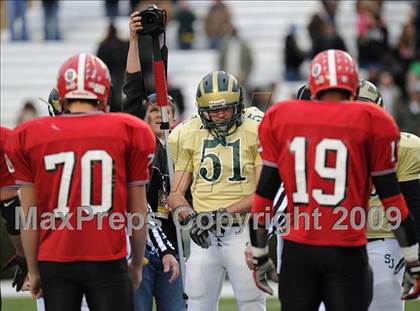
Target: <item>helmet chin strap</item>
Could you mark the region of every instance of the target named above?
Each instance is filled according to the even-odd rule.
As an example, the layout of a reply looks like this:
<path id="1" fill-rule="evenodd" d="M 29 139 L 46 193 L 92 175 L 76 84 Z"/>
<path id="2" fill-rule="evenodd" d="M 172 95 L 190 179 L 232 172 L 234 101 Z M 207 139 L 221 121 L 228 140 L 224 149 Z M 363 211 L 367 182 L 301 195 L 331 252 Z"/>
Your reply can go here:
<path id="1" fill-rule="evenodd" d="M 210 134 L 221 144 L 225 147 L 227 144 L 226 140 L 226 136 L 228 136 L 226 132 L 222 133 L 220 132 L 216 129 L 214 128 L 210 128 L 212 129 L 209 129 Z"/>

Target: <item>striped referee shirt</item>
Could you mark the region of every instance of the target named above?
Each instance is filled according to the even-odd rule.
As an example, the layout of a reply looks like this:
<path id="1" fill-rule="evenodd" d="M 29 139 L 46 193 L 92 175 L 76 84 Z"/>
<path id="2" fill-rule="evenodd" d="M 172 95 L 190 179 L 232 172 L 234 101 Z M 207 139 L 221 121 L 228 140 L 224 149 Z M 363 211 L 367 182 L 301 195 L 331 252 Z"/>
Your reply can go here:
<path id="1" fill-rule="evenodd" d="M 148 223 L 149 227 L 148 232 L 146 248 L 150 252 L 158 255 L 161 260 L 166 254 L 171 254 L 175 256 L 176 252 L 174 247 L 160 227 L 158 226 L 155 220 L 154 214 L 150 206 L 148 204 Z"/>

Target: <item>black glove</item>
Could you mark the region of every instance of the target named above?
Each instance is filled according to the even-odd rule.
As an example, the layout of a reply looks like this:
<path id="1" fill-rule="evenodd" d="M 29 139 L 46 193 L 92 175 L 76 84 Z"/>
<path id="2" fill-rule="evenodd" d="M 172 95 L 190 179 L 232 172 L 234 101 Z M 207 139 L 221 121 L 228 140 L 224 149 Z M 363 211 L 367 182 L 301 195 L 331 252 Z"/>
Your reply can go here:
<path id="1" fill-rule="evenodd" d="M 17 255 L 15 255 L 3 266 L 2 271 L 5 271 L 13 267 L 16 267 L 14 278 L 12 285 L 12 288 L 16 286 L 16 290 L 17 292 L 21 291 L 22 287 L 24 283 L 28 273 L 27 264 L 25 258 Z"/>
<path id="2" fill-rule="evenodd" d="M 191 221 L 192 225 L 190 232 L 190 236 L 193 241 L 199 246 L 206 249 L 210 247 L 211 243 L 209 236 L 208 229 L 206 229 L 209 223 L 209 214 L 205 213 L 204 217 L 200 216 L 195 212 L 191 212 L 187 217 L 185 221 L 189 223 Z"/>
<path id="3" fill-rule="evenodd" d="M 405 300 L 409 300 L 418 298 L 420 295 L 420 261 L 417 261 L 413 263 L 406 263 L 406 269 L 404 274 L 403 285 L 403 292 L 402 299 Z"/>
<path id="4" fill-rule="evenodd" d="M 260 257 L 253 257 L 253 263 L 255 267 L 253 273 L 254 280 L 257 287 L 261 290 L 268 294 L 273 295 L 273 290 L 269 284 L 268 285 L 268 280 L 271 280 L 277 283 L 278 279 L 275 266 L 271 259 L 269 258 L 268 254 Z"/>

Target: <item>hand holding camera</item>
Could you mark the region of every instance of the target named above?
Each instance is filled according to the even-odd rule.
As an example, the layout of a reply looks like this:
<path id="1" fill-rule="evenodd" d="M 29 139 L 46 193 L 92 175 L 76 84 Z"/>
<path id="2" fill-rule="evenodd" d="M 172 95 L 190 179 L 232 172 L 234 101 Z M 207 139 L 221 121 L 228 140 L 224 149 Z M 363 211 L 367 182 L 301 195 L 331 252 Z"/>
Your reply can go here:
<path id="1" fill-rule="evenodd" d="M 146 35 L 157 36 L 165 32 L 166 22 L 167 18 L 166 11 L 160 9 L 155 5 L 150 5 L 147 9 L 139 13 L 139 15 L 141 22 L 142 29 L 138 30 L 139 34 Z"/>
<path id="2" fill-rule="evenodd" d="M 143 30 L 143 25 L 142 27 L 140 12 L 138 11 L 134 11 L 130 16 L 129 28 L 130 32 L 130 40 L 132 39 L 137 40 L 138 36 L 137 33 L 142 30 Z"/>

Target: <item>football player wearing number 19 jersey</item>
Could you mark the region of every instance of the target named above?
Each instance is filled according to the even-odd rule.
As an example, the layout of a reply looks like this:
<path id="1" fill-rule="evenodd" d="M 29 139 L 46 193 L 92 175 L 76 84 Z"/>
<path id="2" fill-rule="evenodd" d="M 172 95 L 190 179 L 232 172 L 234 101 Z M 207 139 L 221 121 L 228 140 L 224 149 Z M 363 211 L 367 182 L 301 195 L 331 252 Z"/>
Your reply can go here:
<path id="1" fill-rule="evenodd" d="M 311 61 L 310 86 L 313 101 L 286 101 L 273 106 L 266 114 L 259 129 L 262 159 L 264 164 L 252 208 L 254 213 L 266 213 L 266 207 L 270 206 L 282 181 L 289 200 L 287 210 L 290 216 L 290 233 L 285 237 L 280 274 L 279 296 L 282 304 L 282 310 L 316 310 L 322 300 L 328 310 L 367 310 L 372 297 L 372 276 L 367 259 L 365 227 L 361 214 L 367 215 L 367 209 L 372 180 L 386 210 L 394 207 L 402 224 L 394 230 L 408 267 L 406 278 L 409 285 L 403 297 L 409 299 L 420 295 L 420 265 L 414 224 L 401 194 L 395 172 L 400 133 L 393 119 L 379 108 L 371 104 L 349 101 L 354 98 L 359 82 L 356 65 L 348 53 L 338 50 L 328 50 L 320 53 Z M 259 219 L 258 230 L 251 230 L 251 240 L 256 267 L 256 282 L 264 281 L 265 273 L 264 269 L 268 260 L 267 231 Z M 314 211 L 319 213 L 318 221 L 307 224 L 302 214 L 313 215 Z M 356 208 L 359 212 L 359 217 L 355 212 Z"/>
<path id="2" fill-rule="evenodd" d="M 137 288 L 141 280 L 141 268 L 147 230 L 143 225 L 130 236 L 133 257 L 128 267 L 126 260 L 126 212 L 137 213 L 134 225 L 139 225 L 140 217 L 145 218 L 147 205 L 144 186 L 148 181 L 148 167 L 155 151 L 155 138 L 148 126 L 142 121 L 128 115 L 104 113 L 110 89 L 110 77 L 106 65 L 97 57 L 86 54 L 78 54 L 65 61 L 58 74 L 57 89 L 64 114 L 53 118 L 47 117 L 29 121 L 16 128 L 11 134 L 7 143 L 6 151 L 16 172 L 16 182 L 21 185 L 21 202 L 24 215 L 29 220 L 32 214 L 35 220 L 21 230 L 23 244 L 29 270 L 31 291 L 34 296 L 44 295 L 46 310 L 78 310 L 84 294 L 90 310 L 133 310 L 133 286 Z M 129 276 L 129 270 L 132 276 L 132 285 Z"/>

